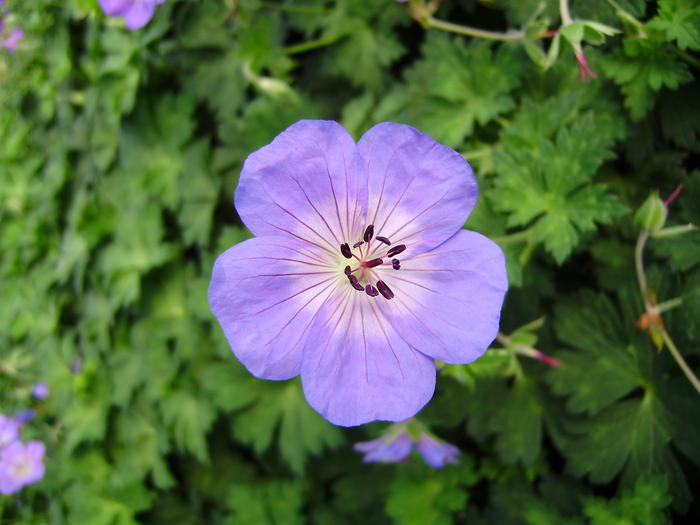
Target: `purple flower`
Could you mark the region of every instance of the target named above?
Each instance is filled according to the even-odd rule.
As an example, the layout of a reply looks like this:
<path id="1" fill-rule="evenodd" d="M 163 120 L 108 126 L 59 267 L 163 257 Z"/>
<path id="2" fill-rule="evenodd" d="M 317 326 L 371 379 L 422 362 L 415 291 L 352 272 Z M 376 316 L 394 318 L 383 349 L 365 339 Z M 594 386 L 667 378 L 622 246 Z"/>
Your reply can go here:
<path id="1" fill-rule="evenodd" d="M 156 5 L 162 4 L 165 0 L 99 0 L 99 4 L 106 15 L 113 17 L 123 17 L 127 28 L 131 30 L 136 30 L 146 25 L 152 17 L 155 11 Z"/>
<path id="2" fill-rule="evenodd" d="M 14 414 L 13 418 L 22 425 L 30 422 L 35 418 L 36 412 L 32 409 L 28 409 L 26 410 L 20 411 Z"/>
<path id="3" fill-rule="evenodd" d="M 24 35 L 24 31 L 18 27 L 14 27 L 10 32 L 8 36 L 0 39 L 0 47 L 11 53 L 16 51 L 20 42 Z M 2 27 L 0 24 L 0 34 L 2 31 Z"/>
<path id="4" fill-rule="evenodd" d="M 458 448 L 451 444 L 436 438 L 428 432 L 423 425 L 416 421 L 408 421 L 389 427 L 388 431 L 381 437 L 372 441 L 356 443 L 353 447 L 355 451 L 366 454 L 363 459 L 363 463 L 399 463 L 405 461 L 409 456 L 412 450 L 417 450 L 429 467 L 436 468 L 441 468 L 448 464 L 458 464 L 460 452 Z"/>
<path id="5" fill-rule="evenodd" d="M 362 462 L 369 463 L 373 462 L 386 463 L 399 463 L 407 459 L 413 447 L 413 441 L 405 430 L 386 434 L 379 438 L 371 441 L 356 443 L 353 448 L 357 451 L 365 454 Z"/>
<path id="6" fill-rule="evenodd" d="M 428 465 L 434 468 L 440 468 L 448 464 L 459 464 L 458 458 L 460 454 L 459 449 L 450 443 L 440 440 L 424 432 L 420 437 L 416 444 L 416 448 Z"/>
<path id="7" fill-rule="evenodd" d="M 32 394 L 35 398 L 39 400 L 43 400 L 47 398 L 49 394 L 48 385 L 44 382 L 39 382 L 33 385 Z"/>
<path id="8" fill-rule="evenodd" d="M 334 121 L 306 121 L 293 124 L 270 144 L 250 155 L 244 164 L 235 196 L 237 212 L 256 238 L 242 242 L 223 253 L 215 262 L 208 301 L 238 359 L 257 377 L 282 381 L 299 375 L 309 404 L 335 425 L 352 426 L 376 420 L 402 421 L 414 415 L 433 395 L 435 380 L 434 358 L 447 363 L 467 363 L 481 357 L 498 332 L 500 311 L 507 283 L 503 253 L 496 244 L 479 234 L 461 229 L 477 199 L 477 184 L 463 156 L 409 126 L 386 122 L 373 127 L 357 143 Z"/>
<path id="9" fill-rule="evenodd" d="M 19 430 L 21 426 L 21 422 L 12 417 L 8 417 L 0 413 L 0 450 L 17 440 L 19 436 Z"/>
<path id="10" fill-rule="evenodd" d="M 26 444 L 16 441 L 0 450 L 0 493 L 7 495 L 12 494 L 27 485 L 34 483 L 42 478 L 45 472 L 43 461 L 45 450 L 44 444 L 38 441 L 31 441 Z"/>

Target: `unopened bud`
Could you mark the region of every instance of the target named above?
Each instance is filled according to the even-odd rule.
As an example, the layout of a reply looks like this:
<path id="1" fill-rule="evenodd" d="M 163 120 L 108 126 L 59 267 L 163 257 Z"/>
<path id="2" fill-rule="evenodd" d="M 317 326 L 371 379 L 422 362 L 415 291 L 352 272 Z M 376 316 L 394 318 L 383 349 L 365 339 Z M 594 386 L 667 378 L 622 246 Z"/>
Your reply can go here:
<path id="1" fill-rule="evenodd" d="M 667 215 L 667 209 L 657 192 L 652 192 L 639 209 L 635 215 L 635 221 L 646 231 L 653 233 L 661 229 L 665 223 Z"/>

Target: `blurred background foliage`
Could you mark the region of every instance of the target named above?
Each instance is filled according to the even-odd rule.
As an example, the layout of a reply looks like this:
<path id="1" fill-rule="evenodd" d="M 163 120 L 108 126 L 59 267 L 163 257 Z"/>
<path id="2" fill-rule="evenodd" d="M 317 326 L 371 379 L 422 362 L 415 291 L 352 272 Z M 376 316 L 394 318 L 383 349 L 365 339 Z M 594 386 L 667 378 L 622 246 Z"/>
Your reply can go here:
<path id="1" fill-rule="evenodd" d="M 697 523 L 700 518 L 700 399 L 665 348 L 634 325 L 646 309 L 635 278 L 634 251 L 640 228 L 632 216 L 654 189 L 665 199 L 678 185 L 685 186 L 668 210 L 668 225 L 700 224 L 700 90 L 695 80 L 700 64 L 700 14 L 695 0 L 571 0 L 571 17 L 606 25 L 562 23 L 557 0 L 446 0 L 440 5 L 414 0 L 407 4 L 386 0 L 166 0 L 146 28 L 132 32 L 101 12 L 95 0 L 5 2 L 26 33 L 17 52 L 0 54 L 0 394 L 4 414 L 33 406 L 38 416 L 22 432 L 47 444 L 47 474 L 41 482 L 0 500 L 2 524 L 126 525 L 131 524 L 482 524 L 579 525 Z M 237 363 L 210 313 L 205 296 L 215 255 L 250 235 L 236 217 L 231 197 L 243 159 L 302 117 L 337 119 L 357 138 L 373 124 L 386 120 L 409 123 L 463 153 L 475 169 L 482 195 L 466 226 L 493 237 L 506 251 L 511 287 L 505 303 L 500 341 L 475 365 L 443 367 L 434 399 L 418 417 L 438 435 L 460 446 L 462 464 L 432 471 L 417 458 L 400 465 L 363 465 L 351 444 L 380 435 L 385 423 L 350 429 L 334 428 L 307 406 L 298 382 L 257 381 Z M 700 232 L 651 237 L 645 249 L 646 276 L 659 302 L 675 300 L 661 324 L 696 372 L 700 364 Z M 523 32 L 502 42 L 444 31 L 439 20 L 499 32 Z M 578 79 L 577 45 L 597 78 Z M 31 399 L 31 384 L 46 380 L 51 394 L 45 401 Z M 534 347 L 562 361 L 555 367 L 532 358 Z"/>

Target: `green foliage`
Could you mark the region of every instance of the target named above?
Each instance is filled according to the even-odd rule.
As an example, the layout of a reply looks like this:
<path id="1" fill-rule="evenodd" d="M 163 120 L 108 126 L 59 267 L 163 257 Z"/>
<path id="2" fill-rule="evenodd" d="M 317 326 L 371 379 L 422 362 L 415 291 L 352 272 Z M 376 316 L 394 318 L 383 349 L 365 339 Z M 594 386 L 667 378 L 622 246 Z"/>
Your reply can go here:
<path id="1" fill-rule="evenodd" d="M 283 524 L 355 525 L 472 523 L 479 525 L 651 525 L 698 520 L 700 511 L 693 490 L 700 475 L 698 398 L 666 347 L 659 351 L 644 328 L 644 305 L 635 274 L 634 247 L 640 227 L 632 215 L 656 191 L 644 258 L 647 280 L 667 332 L 697 375 L 700 359 L 700 173 L 693 171 L 700 148 L 699 94 L 700 11 L 694 0 L 570 0 L 572 23 L 561 31 L 560 2 L 529 0 L 442 2 L 434 18 L 493 31 L 507 30 L 510 41 L 493 41 L 432 29 L 419 0 L 275 0 L 166 0 L 145 28 L 131 33 L 119 19 L 105 17 L 95 0 L 4 1 L 2 20 L 26 32 L 17 53 L 0 52 L 0 400 L 3 415 L 32 407 L 37 416 L 21 430 L 24 439 L 40 439 L 47 445 L 46 478 L 11 497 L 0 496 L 0 522 L 32 525 Z M 271 382 L 256 379 L 237 363 L 207 304 L 207 288 L 215 256 L 251 236 L 232 208 L 232 196 L 244 158 L 303 117 L 340 120 L 357 139 L 371 126 L 386 119 L 410 124 L 466 155 L 479 183 L 480 199 L 466 226 L 494 238 L 506 253 L 510 285 L 498 340 L 484 357 L 469 365 L 440 365 L 435 397 L 417 417 L 433 432 L 462 449 L 461 465 L 428 469 L 416 452 L 400 465 L 365 465 L 351 444 L 380 436 L 384 422 L 361 429 L 334 428 L 307 405 L 299 381 Z M 579 44 L 597 78 L 580 82 L 571 44 Z M 32 398 L 32 384 L 46 380 L 51 394 L 45 401 Z M 684 186 L 673 203 L 661 204 L 678 185 Z"/>
<path id="2" fill-rule="evenodd" d="M 439 525 L 448 525 L 453 522 L 452 516 L 454 512 L 464 508 L 467 502 L 468 494 L 465 489 L 473 485 L 479 478 L 468 459 L 463 457 L 463 464 L 458 467 L 441 470 L 434 474 L 428 475 L 424 470 L 402 469 L 391 484 L 386 502 L 386 513 L 399 525 L 417 525 L 427 523 Z"/>
<path id="3" fill-rule="evenodd" d="M 612 134 L 599 131 L 594 112 L 585 113 L 570 125 L 557 128 L 555 122 L 541 121 L 538 114 L 541 110 L 532 103 L 523 107 L 517 115 L 511 132 L 506 131 L 505 144 L 516 146 L 496 153 L 496 170 L 499 175 L 494 193 L 497 208 L 509 214 L 508 226 L 531 226 L 533 240 L 544 243 L 544 247 L 561 264 L 578 243 L 581 235 L 595 230 L 597 224 L 607 224 L 624 211 L 614 196 L 610 195 L 602 184 L 590 182 L 601 163 L 611 156 Z M 525 138 L 521 134 L 530 127 L 523 123 L 531 120 L 540 121 L 541 126 L 541 139 L 534 145 L 531 137 Z"/>

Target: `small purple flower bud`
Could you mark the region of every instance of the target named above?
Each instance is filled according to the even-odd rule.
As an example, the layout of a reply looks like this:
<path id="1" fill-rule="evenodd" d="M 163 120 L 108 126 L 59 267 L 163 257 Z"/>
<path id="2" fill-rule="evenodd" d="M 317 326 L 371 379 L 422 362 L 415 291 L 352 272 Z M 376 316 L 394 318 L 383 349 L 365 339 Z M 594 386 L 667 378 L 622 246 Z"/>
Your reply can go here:
<path id="1" fill-rule="evenodd" d="M 372 441 L 356 443 L 353 447 L 355 451 L 365 454 L 362 462 L 367 463 L 377 462 L 380 463 L 398 463 L 407 459 L 413 447 L 413 443 L 407 431 L 403 430 L 398 433 L 390 433 Z"/>
<path id="2" fill-rule="evenodd" d="M 34 419 L 35 415 L 35 411 L 32 409 L 28 409 L 16 413 L 13 418 L 21 424 L 25 424 L 30 422 Z"/>
<path id="3" fill-rule="evenodd" d="M 38 382 L 33 386 L 32 390 L 32 394 L 34 398 L 39 400 L 43 400 L 47 398 L 49 394 L 49 390 L 47 384 L 44 382 Z"/>
<path id="4" fill-rule="evenodd" d="M 77 374 L 81 372 L 82 368 L 82 361 L 79 357 L 75 357 L 72 361 L 70 369 L 73 374 Z"/>
<path id="5" fill-rule="evenodd" d="M 418 451 L 429 466 L 433 468 L 441 468 L 448 464 L 458 464 L 460 452 L 458 448 L 451 444 L 437 439 L 424 432 L 420 437 L 416 445 Z"/>

